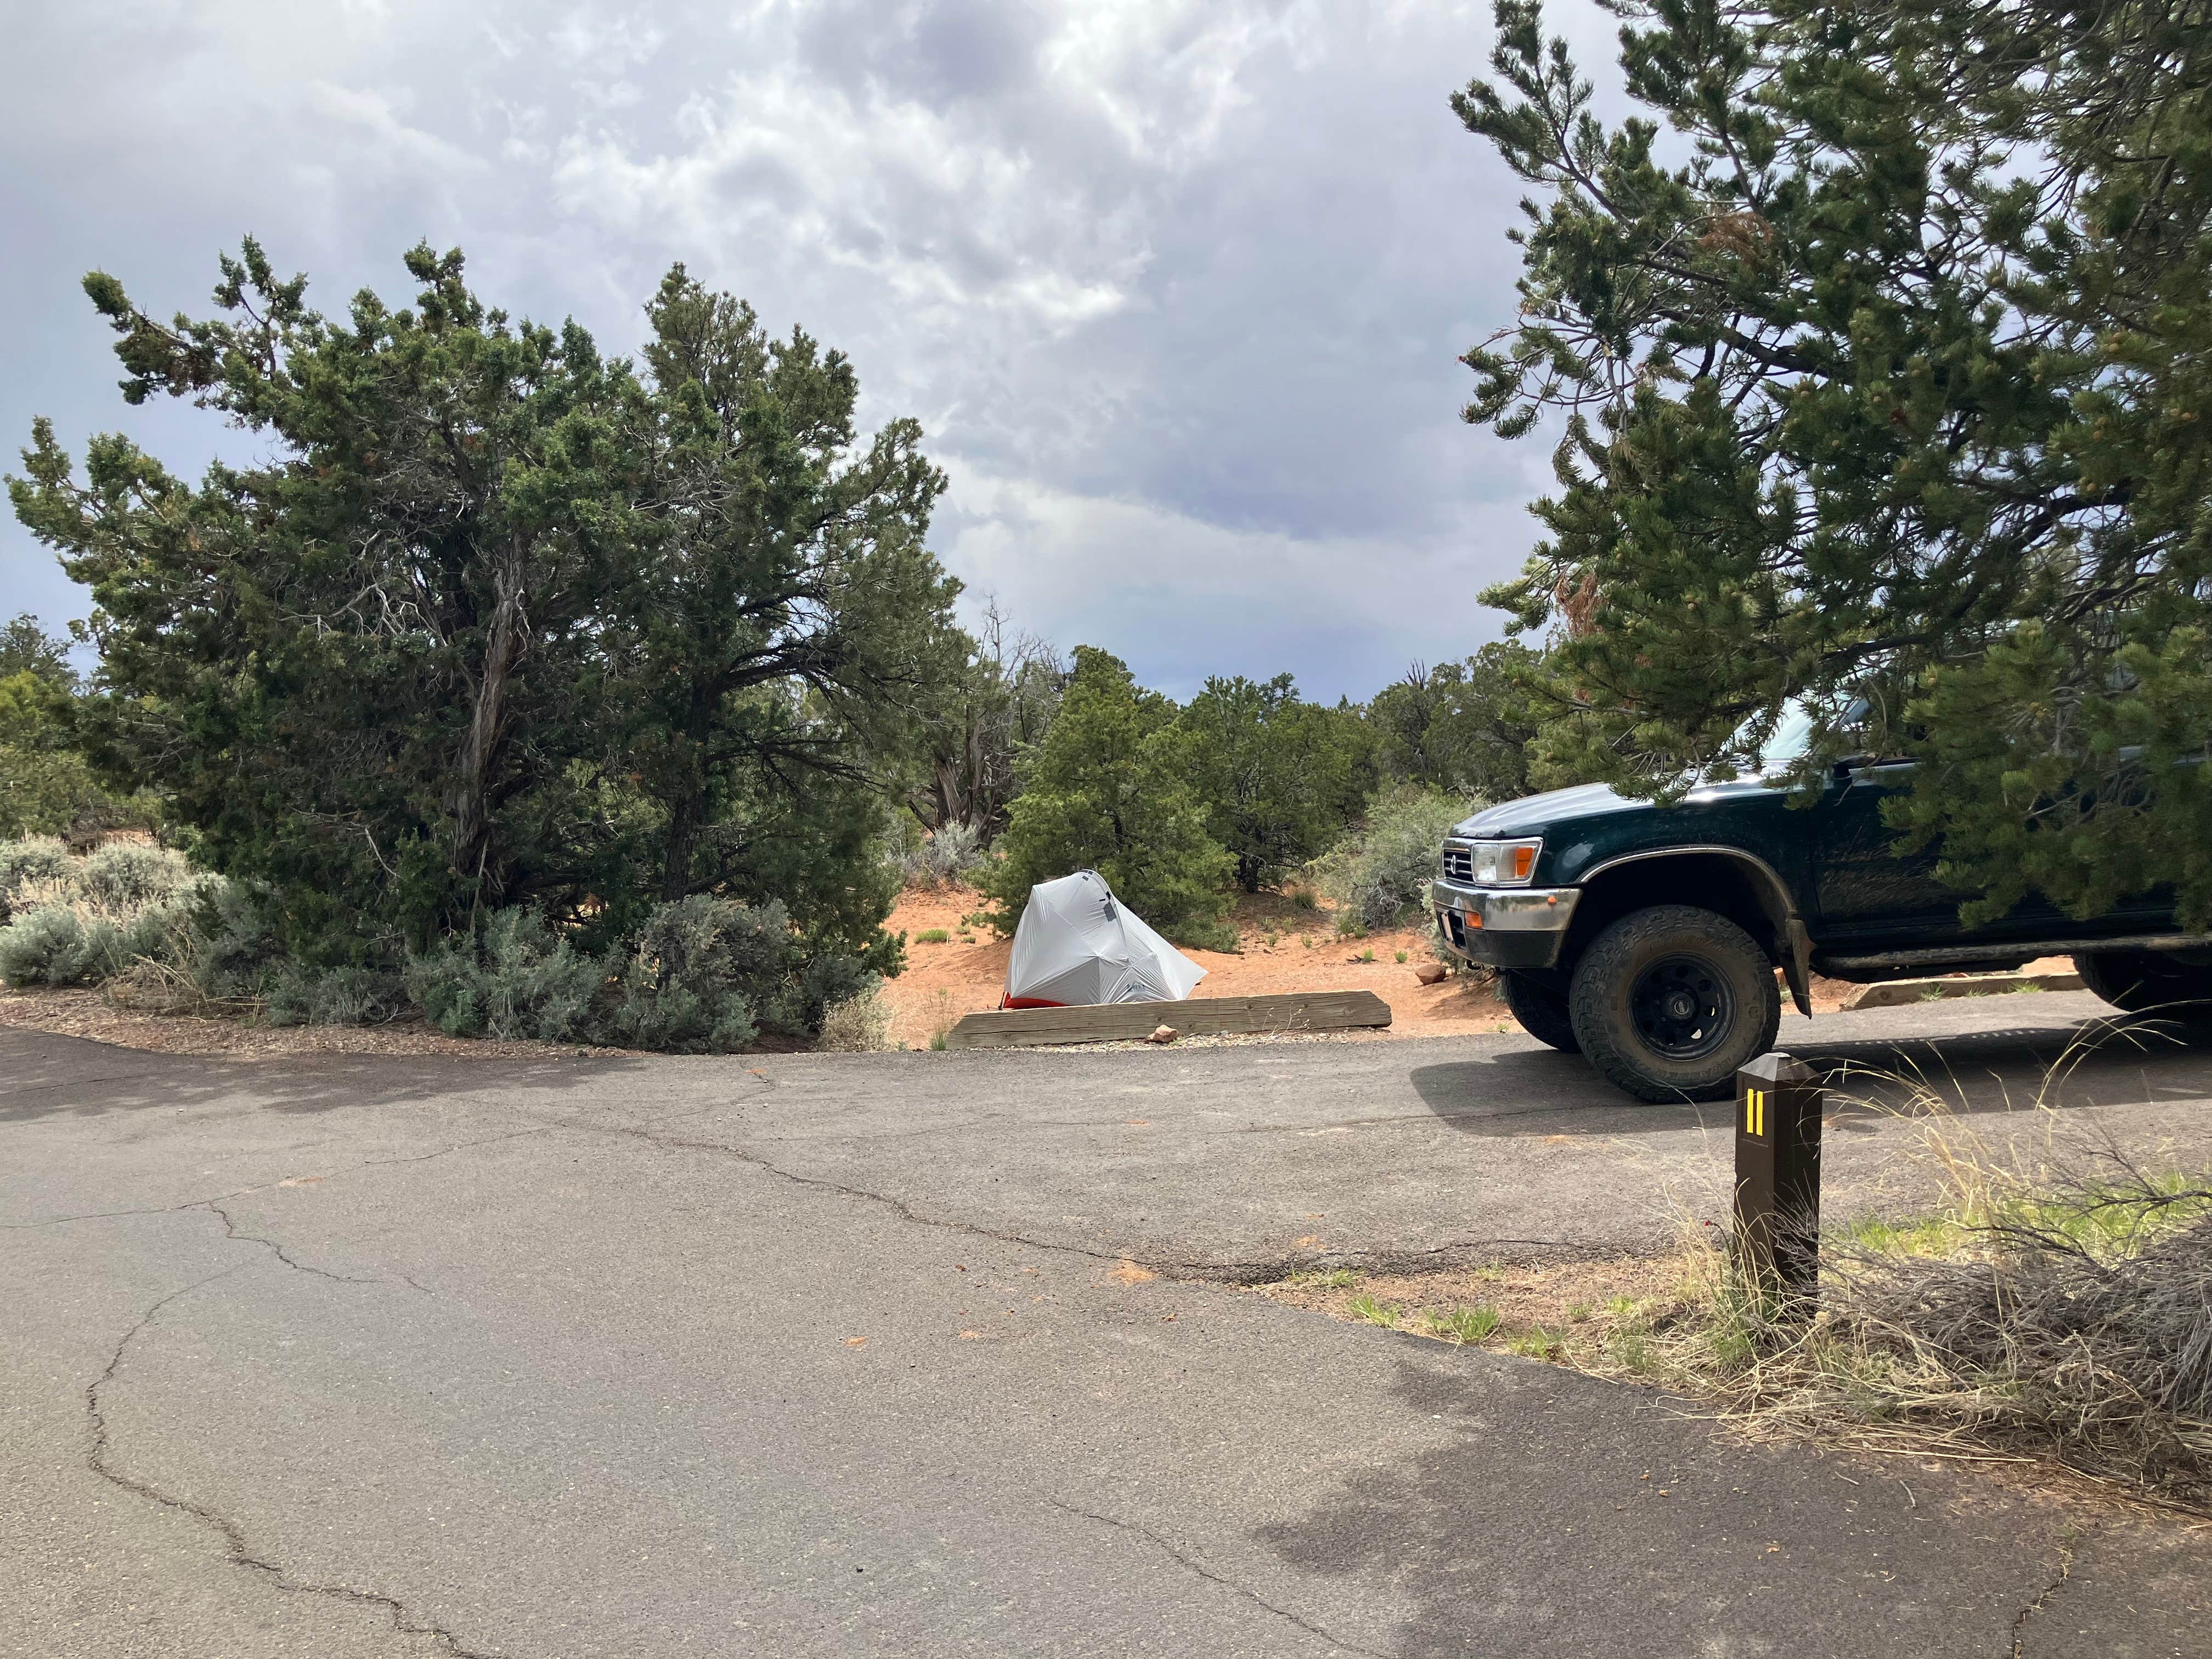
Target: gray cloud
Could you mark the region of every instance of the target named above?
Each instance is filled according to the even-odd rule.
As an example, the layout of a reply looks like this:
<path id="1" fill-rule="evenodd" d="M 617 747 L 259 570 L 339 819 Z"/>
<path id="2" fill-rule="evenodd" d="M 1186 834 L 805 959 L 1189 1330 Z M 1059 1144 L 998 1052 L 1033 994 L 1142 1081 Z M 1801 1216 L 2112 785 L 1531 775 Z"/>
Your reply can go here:
<path id="1" fill-rule="evenodd" d="M 76 289 L 85 269 L 109 269 L 156 311 L 204 306 L 216 252 L 251 230 L 330 307 L 360 285 L 404 296 L 397 254 L 418 237 L 467 248 L 476 281 L 517 312 L 579 318 L 616 352 L 635 346 L 640 303 L 672 258 L 852 355 L 873 418 L 915 414 L 956 483 L 935 539 L 954 572 L 1058 641 L 1105 644 L 1156 685 L 1185 693 L 1209 672 L 1295 672 L 1312 693 L 1366 695 L 1413 659 L 1460 654 L 1498 629 L 1474 595 L 1517 565 L 1534 537 L 1523 507 L 1547 477 L 1540 444 L 1504 445 L 1456 422 L 1468 379 L 1454 357 L 1512 313 L 1514 182 L 1444 107 L 1489 50 L 1487 6 L 1329 0 L 837 0 L 546 7 L 509 0 L 362 0 L 319 9 L 268 0 L 101 0 L 20 10 L 0 112 L 0 209 L 17 230 L 0 253 L 0 298 L 14 319 L 0 374 L 0 421 L 15 441 L 46 412 L 72 441 L 118 428 L 186 466 L 240 441 L 187 410 L 123 408 L 105 333 Z M 86 601 L 12 524 L 0 533 L 0 609 L 81 615 Z"/>

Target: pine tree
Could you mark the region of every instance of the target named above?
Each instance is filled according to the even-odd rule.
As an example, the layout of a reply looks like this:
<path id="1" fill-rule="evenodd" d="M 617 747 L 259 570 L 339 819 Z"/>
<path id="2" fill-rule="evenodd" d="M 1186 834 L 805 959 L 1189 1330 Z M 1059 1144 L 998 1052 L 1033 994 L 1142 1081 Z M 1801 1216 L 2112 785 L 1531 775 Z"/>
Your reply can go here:
<path id="1" fill-rule="evenodd" d="M 1521 321 L 1467 356 L 1479 383 L 1467 417 L 1515 436 L 1552 417 L 1559 489 L 1536 509 L 1547 534 L 1521 578 L 1492 594 L 1527 629 L 1566 621 L 1539 688 L 1573 716 L 1547 732 L 1551 763 L 1662 797 L 1745 762 L 1793 697 L 1820 718 L 1805 778 L 1844 752 L 1875 749 L 1923 762 L 1893 823 L 1910 837 L 1942 836 L 1945 872 L 1989 916 L 2034 890 L 2086 915 L 2129 892 L 2171 883 L 2195 924 L 2212 919 L 2212 690 L 2205 668 L 2212 629 L 2212 33 L 2195 3 L 1958 8 L 1923 0 L 1724 9 L 1710 0 L 1622 4 L 1621 64 L 1629 94 L 1650 113 L 1609 127 L 1534 3 L 1500 0 L 1493 74 L 1453 99 L 1461 118 L 1538 191 L 1522 244 Z"/>

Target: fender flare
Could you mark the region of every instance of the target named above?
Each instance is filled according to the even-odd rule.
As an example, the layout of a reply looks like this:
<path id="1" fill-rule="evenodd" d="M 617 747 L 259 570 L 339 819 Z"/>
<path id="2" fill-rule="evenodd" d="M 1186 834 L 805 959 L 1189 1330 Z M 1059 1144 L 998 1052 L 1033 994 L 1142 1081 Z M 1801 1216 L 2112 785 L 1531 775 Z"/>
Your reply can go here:
<path id="1" fill-rule="evenodd" d="M 1577 884 L 1586 885 L 1602 873 L 1627 864 L 1659 859 L 1698 855 L 1724 857 L 1741 866 L 1751 878 L 1751 888 L 1782 946 L 1782 967 L 1796 1007 L 1803 1017 L 1812 1018 L 1809 990 L 1811 939 L 1787 884 L 1767 860 L 1737 846 L 1700 843 L 1654 848 L 1620 854 L 1581 872 Z"/>

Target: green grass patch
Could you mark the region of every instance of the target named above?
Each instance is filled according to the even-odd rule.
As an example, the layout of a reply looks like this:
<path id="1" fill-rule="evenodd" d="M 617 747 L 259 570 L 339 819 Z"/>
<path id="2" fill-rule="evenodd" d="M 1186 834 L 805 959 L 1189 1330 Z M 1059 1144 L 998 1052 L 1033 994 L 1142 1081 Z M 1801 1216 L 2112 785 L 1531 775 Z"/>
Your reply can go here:
<path id="1" fill-rule="evenodd" d="M 1370 1294 L 1363 1292 L 1350 1298 L 1346 1304 L 1347 1311 L 1357 1319 L 1384 1328 L 1396 1328 L 1402 1316 L 1402 1310 L 1395 1304 L 1382 1302 Z"/>
<path id="2" fill-rule="evenodd" d="M 1965 1234 L 1958 1224 L 1942 1218 L 1891 1218 L 1868 1217 L 1856 1219 L 1843 1230 L 1840 1242 L 1849 1248 L 1885 1255 L 1940 1255 L 1957 1248 Z"/>
<path id="3" fill-rule="evenodd" d="M 1494 1304 L 1482 1304 L 1471 1306 L 1459 1306 L 1446 1312 L 1429 1314 L 1426 1322 L 1432 1334 L 1464 1343 L 1480 1343 L 1498 1330 L 1503 1316 Z"/>
<path id="4" fill-rule="evenodd" d="M 915 935 L 915 941 L 918 944 L 942 944 L 949 942 L 951 936 L 948 930 L 940 927 L 921 931 Z"/>
<path id="5" fill-rule="evenodd" d="M 1640 1375 L 1650 1372 L 1655 1368 L 1648 1332 L 1634 1329 L 1618 1329 L 1607 1334 L 1607 1347 L 1614 1361 L 1626 1370 Z"/>

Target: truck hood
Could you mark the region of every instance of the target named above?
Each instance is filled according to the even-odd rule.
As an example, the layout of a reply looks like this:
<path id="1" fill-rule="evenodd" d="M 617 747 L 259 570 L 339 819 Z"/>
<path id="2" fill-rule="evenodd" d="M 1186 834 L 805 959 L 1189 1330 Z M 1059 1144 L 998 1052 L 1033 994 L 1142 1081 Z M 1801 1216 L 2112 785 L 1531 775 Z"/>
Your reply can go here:
<path id="1" fill-rule="evenodd" d="M 1561 822 L 1631 809 L 1649 810 L 1650 803 L 1624 797 L 1607 785 L 1589 784 L 1544 793 L 1489 807 L 1459 823 L 1453 833 L 1466 837 L 1497 838 L 1539 834 Z"/>

